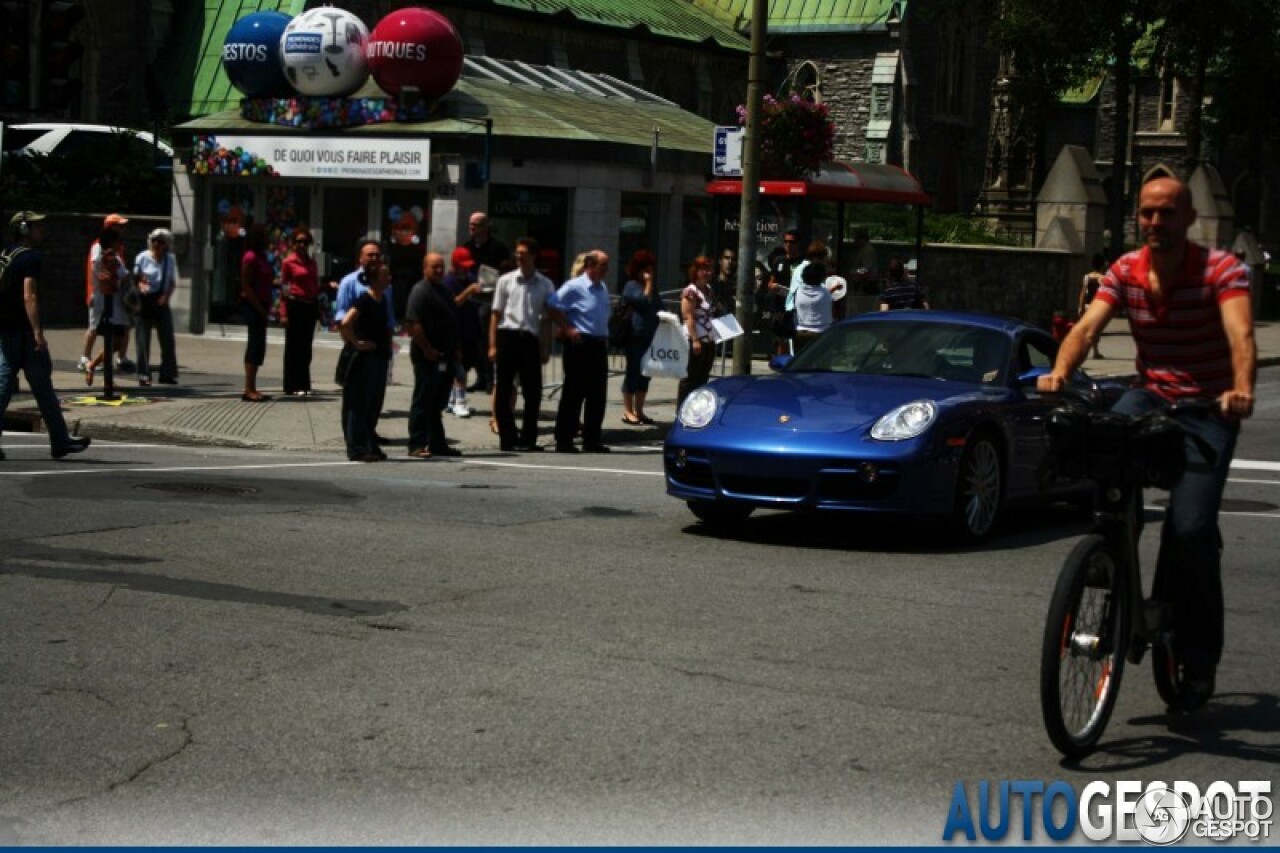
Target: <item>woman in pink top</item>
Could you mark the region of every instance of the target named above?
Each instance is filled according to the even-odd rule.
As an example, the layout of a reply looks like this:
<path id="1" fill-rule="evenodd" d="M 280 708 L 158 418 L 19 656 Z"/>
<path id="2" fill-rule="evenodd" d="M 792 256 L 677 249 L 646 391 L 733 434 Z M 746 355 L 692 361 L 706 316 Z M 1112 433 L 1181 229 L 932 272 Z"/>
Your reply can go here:
<path id="1" fill-rule="evenodd" d="M 291 253 L 283 260 L 281 269 L 282 303 L 281 315 L 285 328 L 284 367 L 283 386 L 286 394 L 296 396 L 309 396 L 312 390 L 310 370 L 314 334 L 318 315 L 319 281 L 316 261 L 309 255 L 313 240 L 311 234 L 305 226 L 299 226 L 291 234 Z"/>

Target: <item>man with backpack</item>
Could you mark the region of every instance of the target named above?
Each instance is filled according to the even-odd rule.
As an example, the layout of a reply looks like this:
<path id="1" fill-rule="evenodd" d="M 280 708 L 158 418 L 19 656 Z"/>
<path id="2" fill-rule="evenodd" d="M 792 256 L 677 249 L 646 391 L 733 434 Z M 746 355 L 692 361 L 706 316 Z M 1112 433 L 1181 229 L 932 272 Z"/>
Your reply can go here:
<path id="1" fill-rule="evenodd" d="M 43 214 L 28 210 L 16 213 L 9 222 L 14 241 L 0 253 L 0 426 L 17 383 L 17 371 L 22 371 L 40 410 L 50 441 L 52 457 L 59 458 L 88 449 L 89 438 L 74 438 L 70 435 L 51 381 L 52 364 L 39 313 L 38 288 L 43 256 L 33 247 L 43 238 Z M 0 460 L 6 458 L 0 449 Z"/>

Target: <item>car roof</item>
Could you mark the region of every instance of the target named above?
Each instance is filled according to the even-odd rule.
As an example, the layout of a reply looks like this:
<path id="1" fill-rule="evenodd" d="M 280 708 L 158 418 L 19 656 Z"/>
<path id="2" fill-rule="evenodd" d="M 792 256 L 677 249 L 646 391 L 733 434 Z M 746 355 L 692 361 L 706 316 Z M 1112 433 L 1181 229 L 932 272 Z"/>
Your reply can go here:
<path id="1" fill-rule="evenodd" d="M 905 309 L 892 311 L 869 312 L 842 321 L 840 325 L 849 324 L 900 322 L 908 321 L 917 322 L 958 324 L 976 326 L 1011 335 L 1027 330 L 1044 331 L 1039 326 L 1022 319 L 975 312 L 947 310 Z"/>
<path id="2" fill-rule="evenodd" d="M 49 132 L 62 130 L 71 131 L 81 131 L 95 133 L 127 133 L 135 136 L 150 144 L 154 138 L 151 132 L 122 126 L 112 126 L 88 123 L 39 122 L 8 125 L 6 129 Z M 173 155 L 173 148 L 161 138 L 158 142 L 159 147 L 168 154 Z"/>

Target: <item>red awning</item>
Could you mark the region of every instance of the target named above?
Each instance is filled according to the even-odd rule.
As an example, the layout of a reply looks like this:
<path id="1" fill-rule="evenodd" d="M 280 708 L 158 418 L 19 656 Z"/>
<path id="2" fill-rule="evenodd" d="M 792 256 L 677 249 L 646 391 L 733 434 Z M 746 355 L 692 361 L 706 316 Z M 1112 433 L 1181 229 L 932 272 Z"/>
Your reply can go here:
<path id="1" fill-rule="evenodd" d="M 822 201 L 893 203 L 920 205 L 930 205 L 930 199 L 913 176 L 896 166 L 866 163 L 827 162 L 817 174 L 801 180 L 789 181 L 761 181 L 760 186 L 761 195 L 771 197 L 805 197 Z M 713 195 L 741 195 L 741 179 L 717 179 L 707 183 L 707 192 Z"/>

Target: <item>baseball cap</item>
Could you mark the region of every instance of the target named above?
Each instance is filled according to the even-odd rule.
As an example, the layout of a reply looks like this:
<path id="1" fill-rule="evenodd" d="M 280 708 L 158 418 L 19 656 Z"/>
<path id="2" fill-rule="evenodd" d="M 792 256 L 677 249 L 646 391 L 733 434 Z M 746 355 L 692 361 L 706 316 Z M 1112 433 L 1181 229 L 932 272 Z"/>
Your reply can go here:
<path id="1" fill-rule="evenodd" d="M 104 227 L 110 227 L 127 224 L 129 220 L 125 217 L 117 213 L 111 213 L 105 217 L 103 223 Z"/>
<path id="2" fill-rule="evenodd" d="M 453 268 L 470 269 L 475 266 L 475 262 L 469 250 L 465 247 L 460 246 L 453 251 L 451 261 Z"/>
<path id="3" fill-rule="evenodd" d="M 41 221 L 46 219 L 46 215 L 30 210 L 24 210 L 14 214 L 10 220 L 10 227 L 16 227 L 23 223 L 28 223 Z"/>

